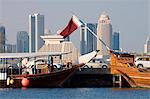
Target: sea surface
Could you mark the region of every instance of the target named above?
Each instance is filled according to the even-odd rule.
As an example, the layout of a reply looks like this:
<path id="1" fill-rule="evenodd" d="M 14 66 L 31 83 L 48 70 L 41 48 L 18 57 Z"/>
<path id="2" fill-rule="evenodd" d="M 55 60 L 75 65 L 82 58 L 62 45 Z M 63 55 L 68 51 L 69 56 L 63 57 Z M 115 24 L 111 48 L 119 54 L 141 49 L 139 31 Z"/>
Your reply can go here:
<path id="1" fill-rule="evenodd" d="M 150 99 L 150 89 L 143 89 L 135 88 L 137 89 L 129 88 L 27 88 L 29 89 L 22 88 L 12 89 L 8 88 L 10 89 L 0 89 L 0 99 Z"/>

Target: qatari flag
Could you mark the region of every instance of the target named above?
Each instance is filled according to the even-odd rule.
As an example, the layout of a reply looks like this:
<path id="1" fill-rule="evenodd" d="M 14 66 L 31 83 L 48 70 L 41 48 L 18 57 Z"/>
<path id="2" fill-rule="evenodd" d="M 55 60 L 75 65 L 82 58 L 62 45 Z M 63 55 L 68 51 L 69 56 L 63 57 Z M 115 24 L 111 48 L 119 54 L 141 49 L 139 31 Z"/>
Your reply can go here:
<path id="1" fill-rule="evenodd" d="M 68 24 L 65 28 L 65 29 L 60 32 L 60 35 L 64 37 L 65 38 L 68 36 L 79 27 L 83 24 L 82 23 L 74 14 L 71 18 L 71 19 Z"/>

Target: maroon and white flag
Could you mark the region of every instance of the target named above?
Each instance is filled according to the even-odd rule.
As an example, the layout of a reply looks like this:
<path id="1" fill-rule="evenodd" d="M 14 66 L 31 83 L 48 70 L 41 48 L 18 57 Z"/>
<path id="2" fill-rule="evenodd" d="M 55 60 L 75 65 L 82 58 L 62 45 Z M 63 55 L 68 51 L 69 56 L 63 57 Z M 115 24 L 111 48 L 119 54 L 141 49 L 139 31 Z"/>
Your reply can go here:
<path id="1" fill-rule="evenodd" d="M 79 27 L 83 24 L 82 23 L 74 14 L 71 18 L 71 19 L 68 24 L 65 28 L 65 29 L 62 30 L 59 34 L 65 38 L 68 36 Z"/>

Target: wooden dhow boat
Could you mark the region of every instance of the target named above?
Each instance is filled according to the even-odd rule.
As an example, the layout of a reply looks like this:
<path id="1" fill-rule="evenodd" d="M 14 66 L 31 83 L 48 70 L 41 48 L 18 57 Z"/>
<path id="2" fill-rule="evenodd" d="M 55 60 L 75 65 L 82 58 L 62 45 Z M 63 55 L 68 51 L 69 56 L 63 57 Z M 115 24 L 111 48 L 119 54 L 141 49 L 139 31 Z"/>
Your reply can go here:
<path id="1" fill-rule="evenodd" d="M 62 86 L 66 80 L 67 80 L 74 74 L 76 70 L 82 66 L 87 62 L 89 61 L 94 57 L 95 57 L 98 51 L 94 51 L 92 52 L 87 54 L 79 57 L 78 64 L 67 63 L 66 65 L 61 65 L 58 69 L 58 67 L 54 65 L 57 65 L 53 63 L 52 56 L 59 56 L 64 55 L 61 53 L 51 53 L 29 54 L 31 55 L 24 54 L 26 55 L 20 54 L 22 56 L 10 55 L 12 56 L 4 54 L 2 55 L 4 56 L 0 56 L 1 59 L 14 58 L 23 57 L 21 58 L 28 57 L 32 57 L 43 56 L 48 55 L 48 62 L 47 60 L 46 64 L 38 64 L 38 65 L 35 63 L 30 66 L 32 67 L 23 68 L 19 68 L 19 71 L 15 71 L 16 73 L 12 73 L 13 71 L 8 69 L 7 65 L 2 68 L 3 69 L 0 73 L 0 87 L 9 88 L 29 87 L 33 88 L 48 87 L 62 87 Z M 5 62 L 7 61 L 6 59 Z M 63 53 L 65 54 L 67 53 Z M 31 61 L 30 63 L 32 63 Z"/>
<path id="2" fill-rule="evenodd" d="M 141 87 L 150 88 L 150 71 L 147 69 L 137 68 L 137 67 L 134 63 L 134 55 L 128 54 L 129 53 L 113 52 L 112 50 L 111 55 L 111 74 L 119 74 L 128 82 L 131 87 Z"/>
<path id="3" fill-rule="evenodd" d="M 33 74 L 24 74 L 18 75 L 20 74 L 14 75 L 9 75 L 7 78 L 7 87 L 15 88 L 22 87 L 41 88 L 40 87 L 44 88 L 42 87 L 62 87 L 64 82 L 72 76 L 79 67 L 83 65 L 84 64 L 79 64 L 81 65 L 73 65 L 69 67 L 61 67 L 63 68 L 59 70 L 56 68 L 52 70 L 52 68 L 50 73 L 48 69 L 49 68 L 41 69 L 36 69 L 37 73 Z"/>

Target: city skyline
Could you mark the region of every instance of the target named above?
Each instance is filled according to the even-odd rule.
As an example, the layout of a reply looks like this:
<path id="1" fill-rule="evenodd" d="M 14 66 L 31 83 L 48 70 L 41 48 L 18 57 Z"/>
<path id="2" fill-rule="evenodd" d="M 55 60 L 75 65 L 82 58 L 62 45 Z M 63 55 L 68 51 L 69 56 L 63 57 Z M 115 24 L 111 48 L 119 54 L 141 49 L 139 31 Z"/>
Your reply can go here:
<path id="1" fill-rule="evenodd" d="M 51 30 L 53 34 L 56 34 L 57 30 L 61 29 L 66 25 L 72 14 L 72 12 L 76 13 L 79 18 L 83 19 L 85 22 L 90 23 L 97 23 L 98 19 L 98 18 L 103 11 L 106 11 L 110 17 L 114 32 L 115 31 L 119 31 L 121 32 L 120 37 L 120 42 L 121 42 L 120 46 L 123 50 L 128 51 L 132 51 L 143 52 L 143 46 L 145 42 L 145 40 L 149 34 L 150 32 L 149 25 L 150 21 L 148 17 L 150 15 L 148 11 L 149 11 L 149 6 L 150 2 L 147 0 L 135 0 L 131 1 L 127 0 L 116 0 L 112 1 L 108 0 L 107 1 L 103 0 L 98 1 L 96 0 L 91 0 L 93 1 L 87 0 L 88 1 L 83 0 L 79 1 L 79 0 L 74 1 L 74 0 L 71 1 L 65 0 L 60 1 L 56 0 L 50 0 L 52 1 L 45 0 L 39 1 L 41 0 L 11 0 L 13 1 L 5 0 L 0 0 L 0 5 L 2 5 L 0 8 L 0 23 L 4 23 L 3 24 L 6 28 L 6 36 L 8 40 L 8 42 L 12 42 L 15 43 L 15 39 L 14 34 L 18 31 L 24 31 L 22 30 L 28 31 L 28 15 L 34 13 L 40 13 L 44 15 L 46 20 L 45 23 L 46 23 L 46 27 L 44 28 L 47 28 Z M 79 38 L 80 33 L 79 32 L 79 28 L 76 32 L 71 35 L 71 39 L 79 49 L 79 42 L 75 42 L 76 38 Z M 132 39 L 135 37 L 136 35 L 136 39 Z M 55 8 L 55 13 L 54 11 Z"/>

